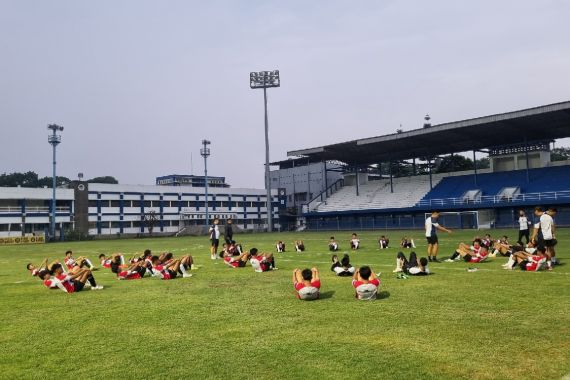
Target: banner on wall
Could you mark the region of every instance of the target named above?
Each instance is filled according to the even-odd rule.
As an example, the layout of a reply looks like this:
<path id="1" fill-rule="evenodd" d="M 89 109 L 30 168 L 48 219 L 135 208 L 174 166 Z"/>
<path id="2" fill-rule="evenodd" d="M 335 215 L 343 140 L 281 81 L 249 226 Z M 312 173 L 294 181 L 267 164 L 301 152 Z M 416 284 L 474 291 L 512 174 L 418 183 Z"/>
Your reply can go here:
<path id="1" fill-rule="evenodd" d="M 0 246 L 5 245 L 10 245 L 33 244 L 41 244 L 45 243 L 45 236 L 43 235 L 38 236 L 3 237 L 0 237 Z"/>

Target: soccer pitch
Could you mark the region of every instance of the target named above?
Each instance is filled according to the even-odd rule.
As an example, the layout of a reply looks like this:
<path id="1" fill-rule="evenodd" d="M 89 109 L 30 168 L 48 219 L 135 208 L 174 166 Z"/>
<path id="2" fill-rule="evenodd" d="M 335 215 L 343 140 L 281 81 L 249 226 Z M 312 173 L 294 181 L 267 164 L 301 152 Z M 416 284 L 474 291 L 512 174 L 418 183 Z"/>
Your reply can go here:
<path id="1" fill-rule="evenodd" d="M 551 272 L 526 273 L 519 270 L 505 271 L 500 267 L 507 259 L 500 257 L 477 265 L 462 262 L 429 264 L 434 275 L 400 280 L 392 272 L 402 232 L 388 231 L 392 248 L 379 250 L 375 239 L 386 231 L 359 233 L 362 249 L 350 253 L 353 265 L 371 265 L 374 272 L 382 272 L 380 300 L 368 302 L 355 300 L 349 278 L 337 278 L 330 270 L 331 253 L 327 249 L 328 238 L 333 234 L 342 246 L 339 255 L 348 251 L 349 232 L 246 234 L 234 236 L 245 247 L 275 252 L 274 244 L 278 239 L 287 242 L 287 253 L 275 254 L 278 271 L 256 274 L 251 267 L 231 269 L 220 260 L 210 261 L 207 237 L 192 237 L 58 243 L 42 245 L 0 247 L 0 310 L 3 322 L 0 326 L 0 378 L 167 378 L 298 379 L 466 378 L 559 379 L 570 374 L 570 259 L 567 243 L 570 239 L 570 230 L 559 230 L 557 255 L 562 263 Z M 155 252 L 172 251 L 175 255 L 192 254 L 198 267 L 192 278 L 167 281 L 151 278 L 119 282 L 108 269 L 99 269 L 93 273 L 105 290 L 70 294 L 45 288 L 37 278 L 32 278 L 24 267 L 29 262 L 38 263 L 46 257 L 63 260 L 64 252 L 71 248 L 75 257 L 84 255 L 96 262 L 99 253 L 121 252 L 130 256 L 147 248 Z M 321 300 L 309 302 L 296 300 L 291 282 L 292 269 L 317 266 L 321 273 Z M 446 258 L 460 241 L 469 242 L 477 231 L 457 231 L 450 235 L 440 234 L 440 259 Z M 421 231 L 405 232 L 415 239 L 419 256 L 425 255 L 426 244 Z M 304 239 L 308 250 L 301 254 L 294 252 L 292 241 Z M 505 233 L 514 238 L 516 231 L 492 230 L 493 238 Z M 477 272 L 466 272 L 467 267 L 479 267 Z"/>

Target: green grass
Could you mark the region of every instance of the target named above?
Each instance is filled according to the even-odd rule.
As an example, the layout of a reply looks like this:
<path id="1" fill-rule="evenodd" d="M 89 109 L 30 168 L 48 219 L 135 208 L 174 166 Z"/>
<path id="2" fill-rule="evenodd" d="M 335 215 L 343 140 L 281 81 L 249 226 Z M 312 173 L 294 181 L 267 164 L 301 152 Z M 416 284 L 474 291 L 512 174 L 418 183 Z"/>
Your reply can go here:
<path id="1" fill-rule="evenodd" d="M 276 255 L 278 271 L 258 275 L 251 268 L 233 269 L 209 259 L 206 238 L 193 237 L 61 243 L 47 245 L 0 247 L 0 378 L 193 378 L 279 379 L 286 378 L 324 379 L 363 378 L 467 378 L 558 379 L 570 373 L 570 265 L 561 265 L 552 272 L 527 273 L 502 271 L 503 258 L 476 265 L 480 271 L 467 273 L 464 262 L 432 264 L 433 276 L 397 280 L 392 272 L 397 249 L 378 250 L 375 241 L 379 233 L 361 233 L 362 249 L 350 256 L 355 265 L 370 264 L 375 271 L 382 271 L 381 299 L 371 302 L 355 301 L 349 279 L 336 277 L 329 270 L 330 254 L 325 247 L 330 233 L 298 233 L 238 235 L 244 246 L 273 251 L 273 243 L 280 238 L 287 242 L 289 252 Z M 62 259 L 64 250 L 72 249 L 76 256 L 85 255 L 95 260 L 98 253 L 124 252 L 131 255 L 147 248 L 156 252 L 172 251 L 177 255 L 192 253 L 200 267 L 192 278 L 167 281 L 152 279 L 118 282 L 108 270 L 97 270 L 94 276 L 106 288 L 100 292 L 86 291 L 71 295 L 46 289 L 24 269 L 26 262 L 38 262 L 45 257 Z M 321 270 L 323 299 L 305 303 L 295 299 L 290 277 L 293 268 L 314 266 Z M 459 241 L 469 241 L 474 231 L 458 231 L 452 235 L 441 234 L 440 257 L 446 257 Z M 570 230 L 560 230 L 558 256 L 563 263 L 570 262 L 567 246 Z M 305 239 L 308 251 L 302 254 L 291 252 L 291 242 L 298 238 Z M 413 232 L 420 253 L 425 252 L 425 242 L 420 231 Z M 338 238 L 344 251 L 350 234 L 336 232 Z M 390 232 L 394 244 L 402 233 Z M 505 231 L 492 231 L 497 236 Z"/>

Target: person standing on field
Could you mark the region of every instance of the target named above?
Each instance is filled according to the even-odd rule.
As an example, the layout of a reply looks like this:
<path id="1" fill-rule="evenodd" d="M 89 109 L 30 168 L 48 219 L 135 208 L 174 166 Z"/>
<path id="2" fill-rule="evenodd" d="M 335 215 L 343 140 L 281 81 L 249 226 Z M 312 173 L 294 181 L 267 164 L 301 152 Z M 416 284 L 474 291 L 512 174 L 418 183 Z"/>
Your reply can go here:
<path id="1" fill-rule="evenodd" d="M 531 223 L 526 216 L 525 211 L 521 209 L 520 211 L 519 209 L 519 216 L 518 220 L 519 224 L 519 233 L 517 242 L 521 245 L 523 245 L 522 239 L 524 236 L 526 240 L 526 244 L 528 244 L 530 239 L 529 238 L 530 234 L 529 233 L 529 227 Z"/>
<path id="2" fill-rule="evenodd" d="M 443 231 L 448 233 L 452 233 L 452 231 L 438 224 L 438 220 L 440 213 L 439 211 L 432 211 L 431 216 L 426 219 L 425 224 L 426 237 L 428 245 L 427 251 L 428 255 L 428 262 L 440 262 L 437 258 L 439 244 L 438 243 L 437 230 Z"/>
<path id="3" fill-rule="evenodd" d="M 214 260 L 218 258 L 217 255 L 217 249 L 218 251 L 220 233 L 218 225 L 219 223 L 219 219 L 215 218 L 213 223 L 214 224 L 209 227 L 209 236 L 211 243 L 211 259 Z"/>
<path id="4" fill-rule="evenodd" d="M 224 235 L 226 244 L 231 244 L 233 240 L 233 222 L 231 218 L 228 218 L 226 222 L 225 231 Z"/>

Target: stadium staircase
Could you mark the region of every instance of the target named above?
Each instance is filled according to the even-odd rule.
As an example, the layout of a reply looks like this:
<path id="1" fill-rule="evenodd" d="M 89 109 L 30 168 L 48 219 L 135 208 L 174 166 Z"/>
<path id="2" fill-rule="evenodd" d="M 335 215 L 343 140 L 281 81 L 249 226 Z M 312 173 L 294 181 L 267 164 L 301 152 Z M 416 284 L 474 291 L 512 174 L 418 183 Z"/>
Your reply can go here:
<path id="1" fill-rule="evenodd" d="M 315 212 L 329 212 L 358 210 L 407 208 L 415 206 L 430 189 L 429 176 L 418 176 L 414 177 L 409 177 L 393 178 L 394 193 L 391 192 L 390 183 L 389 179 L 375 180 L 359 186 L 359 196 L 356 195 L 356 186 L 345 186 L 332 195 L 313 210 Z M 433 184 L 436 185 L 441 179 L 441 177 L 433 176 Z"/>

